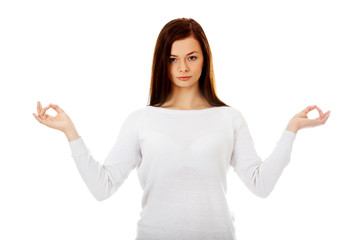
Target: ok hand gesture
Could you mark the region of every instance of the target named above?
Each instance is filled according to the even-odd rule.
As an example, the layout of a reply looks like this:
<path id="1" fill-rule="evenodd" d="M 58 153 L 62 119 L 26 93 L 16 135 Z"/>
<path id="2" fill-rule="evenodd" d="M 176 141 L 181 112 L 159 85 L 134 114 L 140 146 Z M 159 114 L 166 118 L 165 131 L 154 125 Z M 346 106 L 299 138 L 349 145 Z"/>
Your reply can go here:
<path id="1" fill-rule="evenodd" d="M 65 133 L 70 130 L 70 129 L 75 128 L 73 123 L 69 117 L 58 105 L 50 104 L 44 108 L 42 108 L 41 104 L 38 100 L 37 105 L 37 109 L 38 115 L 34 114 L 33 112 L 33 116 L 42 124 L 47 126 L 48 127 L 56 129 L 61 131 Z M 53 108 L 57 113 L 57 115 L 53 116 L 46 114 L 46 112 L 49 108 Z"/>
<path id="2" fill-rule="evenodd" d="M 299 130 L 303 128 L 310 127 L 314 127 L 325 124 L 330 115 L 330 111 L 328 111 L 324 114 L 320 108 L 315 105 L 311 106 L 309 106 L 297 114 L 290 120 L 286 129 L 295 133 Z M 314 109 L 316 109 L 319 113 L 319 117 L 314 119 L 308 119 L 307 114 Z"/>

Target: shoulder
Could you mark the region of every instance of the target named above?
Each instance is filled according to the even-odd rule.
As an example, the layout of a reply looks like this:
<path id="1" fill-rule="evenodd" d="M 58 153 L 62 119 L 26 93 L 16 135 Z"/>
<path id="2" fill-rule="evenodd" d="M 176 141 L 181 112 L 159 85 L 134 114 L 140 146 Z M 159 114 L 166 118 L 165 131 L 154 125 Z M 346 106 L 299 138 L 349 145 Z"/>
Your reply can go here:
<path id="1" fill-rule="evenodd" d="M 244 118 L 242 113 L 239 109 L 235 107 L 229 106 L 230 107 L 225 107 L 227 114 L 234 120 L 241 118 L 243 119 Z"/>
<path id="2" fill-rule="evenodd" d="M 148 112 L 148 108 L 146 107 L 142 107 L 134 110 L 131 110 L 126 116 L 124 122 L 125 125 L 137 126 L 142 120 L 143 118 L 144 120 L 144 115 Z"/>
<path id="3" fill-rule="evenodd" d="M 138 108 L 134 110 L 130 111 L 127 117 L 127 119 L 136 120 L 141 120 L 146 114 L 149 110 L 150 109 L 146 106 L 144 107 Z"/>
<path id="4" fill-rule="evenodd" d="M 238 108 L 234 107 L 230 107 L 232 106 L 228 107 L 227 107 L 225 112 L 226 112 L 229 117 L 231 122 L 232 122 L 232 126 L 233 126 L 235 130 L 240 128 L 242 126 L 247 125 L 245 118 L 241 111 Z"/>
<path id="5" fill-rule="evenodd" d="M 134 110 L 130 111 L 129 116 L 137 117 L 141 117 L 140 116 L 145 114 L 145 111 L 146 113 L 148 109 L 146 105 L 145 107 L 138 108 Z"/>

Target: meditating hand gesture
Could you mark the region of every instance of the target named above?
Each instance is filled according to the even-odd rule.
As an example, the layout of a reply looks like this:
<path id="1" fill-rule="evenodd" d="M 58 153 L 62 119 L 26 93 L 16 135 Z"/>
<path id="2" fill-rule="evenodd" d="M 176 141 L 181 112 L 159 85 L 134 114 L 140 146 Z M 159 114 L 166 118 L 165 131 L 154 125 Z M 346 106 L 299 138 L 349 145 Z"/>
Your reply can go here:
<path id="1" fill-rule="evenodd" d="M 309 106 L 297 114 L 290 120 L 286 129 L 295 133 L 299 130 L 303 128 L 310 127 L 314 127 L 325 124 L 330 115 L 330 110 L 325 113 L 321 112 L 323 111 L 316 105 L 312 105 L 314 106 Z M 319 113 L 319 117 L 314 119 L 308 119 L 307 114 L 314 109 L 316 109 Z"/>
<path id="2" fill-rule="evenodd" d="M 76 140 L 79 136 L 73 123 L 69 116 L 57 105 L 53 104 L 50 103 L 49 105 L 44 108 L 42 108 L 41 104 L 38 100 L 37 105 L 37 110 L 38 114 L 37 116 L 34 112 L 33 115 L 39 122 L 48 127 L 61 131 L 65 134 L 69 141 Z M 50 108 L 54 109 L 57 113 L 57 115 L 53 116 L 46 114 L 46 111 Z"/>

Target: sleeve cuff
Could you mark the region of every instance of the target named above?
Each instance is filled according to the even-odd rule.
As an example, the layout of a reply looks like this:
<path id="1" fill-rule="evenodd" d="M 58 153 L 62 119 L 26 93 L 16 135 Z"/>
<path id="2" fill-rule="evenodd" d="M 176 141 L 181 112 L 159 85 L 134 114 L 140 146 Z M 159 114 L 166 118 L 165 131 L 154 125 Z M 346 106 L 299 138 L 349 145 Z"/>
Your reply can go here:
<path id="1" fill-rule="evenodd" d="M 87 150 L 85 143 L 82 138 L 83 137 L 80 137 L 74 140 L 69 142 L 69 144 L 71 151 L 71 156 L 74 157 L 79 155 L 83 152 Z"/>
<path id="2" fill-rule="evenodd" d="M 297 135 L 298 134 L 291 131 L 285 129 L 283 132 L 282 136 L 281 138 L 289 142 L 293 142 L 295 139 Z"/>

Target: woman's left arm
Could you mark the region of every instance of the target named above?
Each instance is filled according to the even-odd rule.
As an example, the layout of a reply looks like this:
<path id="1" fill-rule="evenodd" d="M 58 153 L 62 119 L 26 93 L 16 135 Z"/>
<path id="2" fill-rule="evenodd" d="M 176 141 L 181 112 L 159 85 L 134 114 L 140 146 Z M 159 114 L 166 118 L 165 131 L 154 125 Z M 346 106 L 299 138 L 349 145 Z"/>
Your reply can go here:
<path id="1" fill-rule="evenodd" d="M 325 113 L 321 112 L 323 111 L 316 105 L 312 105 L 314 106 L 309 106 L 297 114 L 290 120 L 286 129 L 286 130 L 291 131 L 295 133 L 299 130 L 303 128 L 309 127 L 313 127 L 325 124 L 330 115 L 330 110 Z M 319 113 L 319 117 L 314 119 L 308 119 L 307 114 L 314 109 L 318 110 Z"/>
<path id="2" fill-rule="evenodd" d="M 329 116 L 330 111 L 326 112 L 325 114 L 315 105 L 306 108 L 294 116 L 289 122 L 287 128 L 283 132 L 273 151 L 266 159 L 262 160 L 257 153 L 247 124 L 242 114 L 235 121 L 235 138 L 233 151 L 230 163 L 239 177 L 240 177 L 248 188 L 256 195 L 263 198 L 267 197 L 272 191 L 283 170 L 289 162 L 293 143 L 299 129 L 307 127 L 314 127 L 325 123 Z M 316 108 L 321 115 L 315 119 L 307 119 L 307 113 Z"/>

